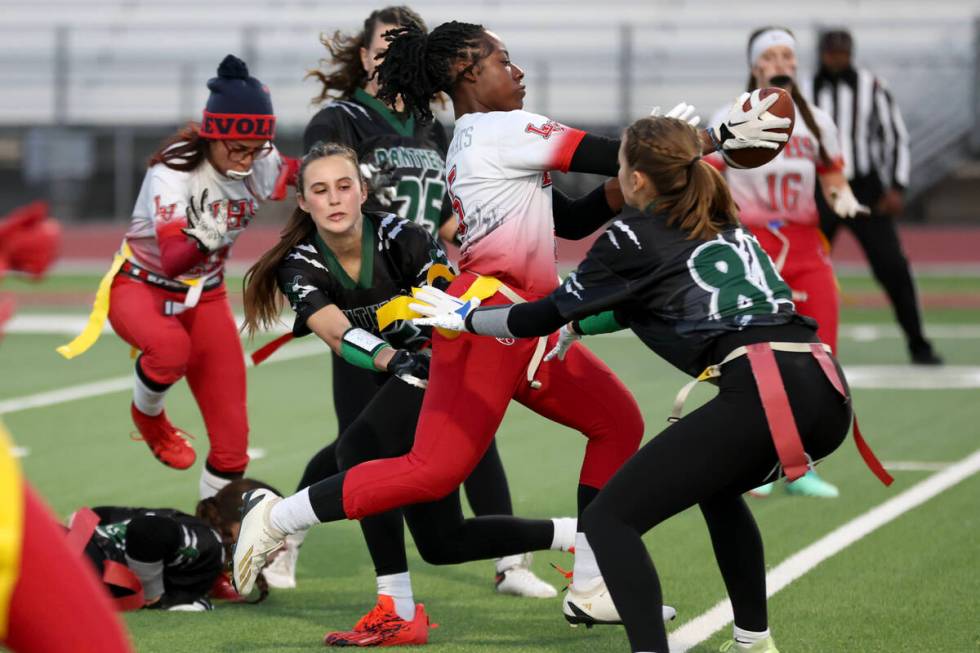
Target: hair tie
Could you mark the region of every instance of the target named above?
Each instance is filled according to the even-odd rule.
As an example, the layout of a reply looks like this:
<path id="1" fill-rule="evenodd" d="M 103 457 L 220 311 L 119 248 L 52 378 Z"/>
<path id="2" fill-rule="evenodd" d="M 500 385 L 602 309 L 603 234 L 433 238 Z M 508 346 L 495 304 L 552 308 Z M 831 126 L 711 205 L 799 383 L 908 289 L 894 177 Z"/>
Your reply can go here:
<path id="1" fill-rule="evenodd" d="M 698 155 L 690 161 L 687 166 L 687 167 L 689 171 L 693 171 L 695 165 L 702 159 L 701 155 Z"/>

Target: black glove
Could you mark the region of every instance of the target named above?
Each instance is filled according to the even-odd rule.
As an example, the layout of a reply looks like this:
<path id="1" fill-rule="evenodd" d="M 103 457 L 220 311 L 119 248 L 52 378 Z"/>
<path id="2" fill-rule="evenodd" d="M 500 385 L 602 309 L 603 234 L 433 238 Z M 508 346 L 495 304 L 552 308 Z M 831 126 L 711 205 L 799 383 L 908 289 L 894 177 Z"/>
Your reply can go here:
<path id="1" fill-rule="evenodd" d="M 410 375 L 419 379 L 428 379 L 430 359 L 430 356 L 422 352 L 412 352 L 399 348 L 390 360 L 387 366 L 387 371 L 394 375 Z"/>

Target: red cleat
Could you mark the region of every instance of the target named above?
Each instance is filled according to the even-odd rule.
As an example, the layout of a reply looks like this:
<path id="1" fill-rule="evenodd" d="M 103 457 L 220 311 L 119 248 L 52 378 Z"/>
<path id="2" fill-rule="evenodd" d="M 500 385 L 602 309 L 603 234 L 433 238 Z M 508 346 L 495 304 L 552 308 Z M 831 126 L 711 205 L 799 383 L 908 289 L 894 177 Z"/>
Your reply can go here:
<path id="1" fill-rule="evenodd" d="M 234 588 L 229 577 L 227 572 L 222 572 L 216 579 L 209 592 L 209 596 L 214 599 L 235 602 L 243 602 L 247 599 L 239 594 Z"/>
<path id="2" fill-rule="evenodd" d="M 386 595 L 379 595 L 377 604 L 363 617 L 355 625 L 353 630 L 327 633 L 324 639 L 325 646 L 378 647 L 427 644 L 430 625 L 429 620 L 423 604 L 417 604 L 414 619 L 410 621 L 403 620 L 395 611 L 393 598 Z M 435 629 L 436 624 L 430 626 Z"/>
<path id="3" fill-rule="evenodd" d="M 196 457 L 194 450 L 187 442 L 185 437 L 193 437 L 172 425 L 163 412 L 156 416 L 149 416 L 140 411 L 132 403 L 131 412 L 133 421 L 142 437 L 133 436 L 133 440 L 146 442 L 156 458 L 166 465 L 176 469 L 187 469 L 194 464 Z"/>

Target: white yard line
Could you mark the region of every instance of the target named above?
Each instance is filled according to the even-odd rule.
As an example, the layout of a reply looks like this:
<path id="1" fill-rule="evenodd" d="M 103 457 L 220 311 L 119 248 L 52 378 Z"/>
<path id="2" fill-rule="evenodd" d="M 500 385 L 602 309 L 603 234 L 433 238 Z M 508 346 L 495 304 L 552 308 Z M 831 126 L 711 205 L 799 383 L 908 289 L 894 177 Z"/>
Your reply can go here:
<path id="1" fill-rule="evenodd" d="M 980 471 L 980 449 L 972 454 L 934 474 L 900 494 L 857 517 L 785 560 L 767 574 L 767 595 L 771 597 L 824 561 L 888 523 Z M 706 612 L 679 627 L 670 636 L 670 652 L 675 653 L 684 653 L 707 639 L 733 621 L 733 615 L 729 600 L 725 599 Z"/>
<path id="2" fill-rule="evenodd" d="M 882 464 L 888 471 L 908 471 L 912 472 L 929 471 L 940 471 L 949 467 L 954 463 L 946 462 L 918 461 L 883 461 Z"/>
<path id="3" fill-rule="evenodd" d="M 49 406 L 132 389 L 133 375 L 127 375 L 98 381 L 79 384 L 56 390 L 38 393 L 4 400 L 0 400 L 0 415 L 36 408 Z M 322 354 L 326 356 L 327 350 L 323 343 L 318 340 L 314 342 L 303 342 L 287 345 L 262 364 L 266 365 Z M 246 356 L 246 367 L 252 367 L 251 359 Z"/>

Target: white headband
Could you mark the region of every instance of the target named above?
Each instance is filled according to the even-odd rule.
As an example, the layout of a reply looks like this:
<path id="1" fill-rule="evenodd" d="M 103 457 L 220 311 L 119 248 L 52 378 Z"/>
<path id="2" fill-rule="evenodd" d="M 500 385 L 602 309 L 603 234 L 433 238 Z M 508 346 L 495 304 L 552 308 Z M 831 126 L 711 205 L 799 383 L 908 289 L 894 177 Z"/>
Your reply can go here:
<path id="1" fill-rule="evenodd" d="M 794 37 L 784 30 L 780 29 L 768 29 L 757 36 L 750 42 L 749 51 L 749 66 L 754 65 L 765 51 L 774 46 L 787 46 L 795 52 L 796 44 Z"/>

